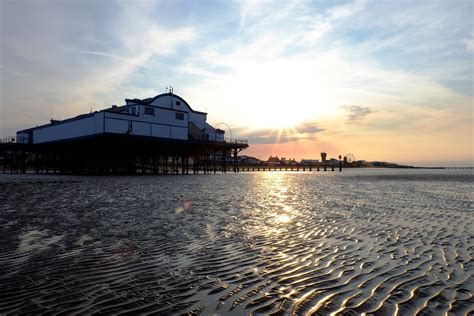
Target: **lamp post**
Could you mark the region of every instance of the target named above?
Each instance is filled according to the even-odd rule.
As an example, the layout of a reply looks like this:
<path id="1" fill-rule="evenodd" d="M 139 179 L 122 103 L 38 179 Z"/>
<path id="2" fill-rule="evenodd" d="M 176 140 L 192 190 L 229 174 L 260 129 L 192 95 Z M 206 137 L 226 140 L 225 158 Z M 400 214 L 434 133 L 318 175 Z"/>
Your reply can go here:
<path id="1" fill-rule="evenodd" d="M 338 158 L 339 158 L 339 172 L 343 171 L 342 170 L 342 159 L 341 161 L 342 158 L 340 154 Z"/>

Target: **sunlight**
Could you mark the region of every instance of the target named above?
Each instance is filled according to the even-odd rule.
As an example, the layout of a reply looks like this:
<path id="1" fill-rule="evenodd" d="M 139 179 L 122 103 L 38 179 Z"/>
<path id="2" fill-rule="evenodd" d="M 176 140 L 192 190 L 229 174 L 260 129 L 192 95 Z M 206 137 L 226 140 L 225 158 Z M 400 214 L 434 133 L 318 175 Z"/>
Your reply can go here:
<path id="1" fill-rule="evenodd" d="M 291 199 L 292 195 L 290 189 L 290 182 L 293 179 L 286 174 L 278 172 L 266 172 L 259 175 L 265 188 L 265 195 L 266 199 L 270 199 L 272 201 L 271 205 L 261 216 L 266 219 L 266 223 L 261 227 L 261 231 L 264 231 L 267 236 L 275 236 L 280 234 L 286 232 L 289 226 L 299 214 L 299 213 L 292 205 Z"/>
<path id="2" fill-rule="evenodd" d="M 282 223 L 289 223 L 291 220 L 290 216 L 289 216 L 286 214 L 279 214 L 278 216 L 277 214 L 276 220 L 277 222 Z"/>
<path id="3" fill-rule="evenodd" d="M 334 70 L 326 67 L 319 67 L 319 63 L 314 64 L 314 61 L 303 61 L 296 59 L 280 59 L 258 63 L 246 60 L 246 56 L 237 55 L 232 57 L 234 61 L 234 72 L 219 77 L 219 81 L 205 81 L 197 91 L 205 90 L 209 92 L 203 102 L 209 105 L 210 112 L 217 116 L 229 117 L 227 111 L 221 106 L 222 100 L 226 100 L 226 105 L 239 110 L 228 120 L 230 124 L 241 124 L 245 121 L 245 126 L 255 128 L 266 128 L 271 129 L 295 127 L 302 122 L 334 114 L 340 101 L 339 93 L 328 87 L 323 78 L 330 77 Z M 197 103 L 201 102 L 198 93 L 190 91 L 189 93 Z M 236 95 L 235 91 L 242 91 Z"/>

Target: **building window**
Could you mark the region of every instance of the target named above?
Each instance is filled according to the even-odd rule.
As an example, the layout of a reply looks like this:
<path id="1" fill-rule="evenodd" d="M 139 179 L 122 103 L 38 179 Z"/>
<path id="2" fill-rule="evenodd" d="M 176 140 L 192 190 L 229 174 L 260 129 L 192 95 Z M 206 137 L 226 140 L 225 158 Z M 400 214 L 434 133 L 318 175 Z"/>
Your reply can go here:
<path id="1" fill-rule="evenodd" d="M 137 114 L 136 111 L 136 107 L 131 107 L 131 111 L 130 109 L 132 115 L 136 115 Z"/>
<path id="2" fill-rule="evenodd" d="M 146 107 L 145 108 L 144 114 L 149 115 L 155 115 L 155 113 L 154 108 Z"/>
<path id="3" fill-rule="evenodd" d="M 181 104 L 180 101 L 176 101 L 176 105 L 180 105 Z"/>
<path id="4" fill-rule="evenodd" d="M 176 116 L 176 120 L 184 120 L 184 114 L 182 113 L 174 113 L 176 114 L 175 118 Z"/>

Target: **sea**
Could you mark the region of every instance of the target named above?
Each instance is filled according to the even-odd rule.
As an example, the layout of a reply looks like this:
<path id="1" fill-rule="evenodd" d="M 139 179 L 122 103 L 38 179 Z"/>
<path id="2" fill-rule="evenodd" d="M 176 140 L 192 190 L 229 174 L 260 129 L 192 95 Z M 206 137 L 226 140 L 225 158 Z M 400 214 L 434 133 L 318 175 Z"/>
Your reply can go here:
<path id="1" fill-rule="evenodd" d="M 468 315 L 474 313 L 474 217 L 473 170 L 395 169 L 353 169 L 340 172 L 247 172 L 219 174 L 139 176 L 0 175 L 0 315 L 85 314 L 120 315 L 124 314 L 183 315 L 346 315 Z"/>

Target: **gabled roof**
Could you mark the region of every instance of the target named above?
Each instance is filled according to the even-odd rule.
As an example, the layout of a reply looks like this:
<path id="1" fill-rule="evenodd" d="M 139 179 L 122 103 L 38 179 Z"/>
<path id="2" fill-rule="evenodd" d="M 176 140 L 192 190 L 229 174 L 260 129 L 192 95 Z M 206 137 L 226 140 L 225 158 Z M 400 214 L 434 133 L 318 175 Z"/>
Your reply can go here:
<path id="1" fill-rule="evenodd" d="M 125 99 L 125 101 L 129 101 L 132 102 L 136 104 L 147 105 L 152 105 L 152 104 L 156 99 L 167 96 L 171 96 L 171 93 L 163 93 L 152 98 L 140 99 Z M 193 110 L 187 102 L 181 97 L 175 94 L 173 94 L 173 98 L 174 97 L 182 102 L 188 107 L 190 111 L 194 113 L 203 114 L 207 115 L 207 113 Z"/>

